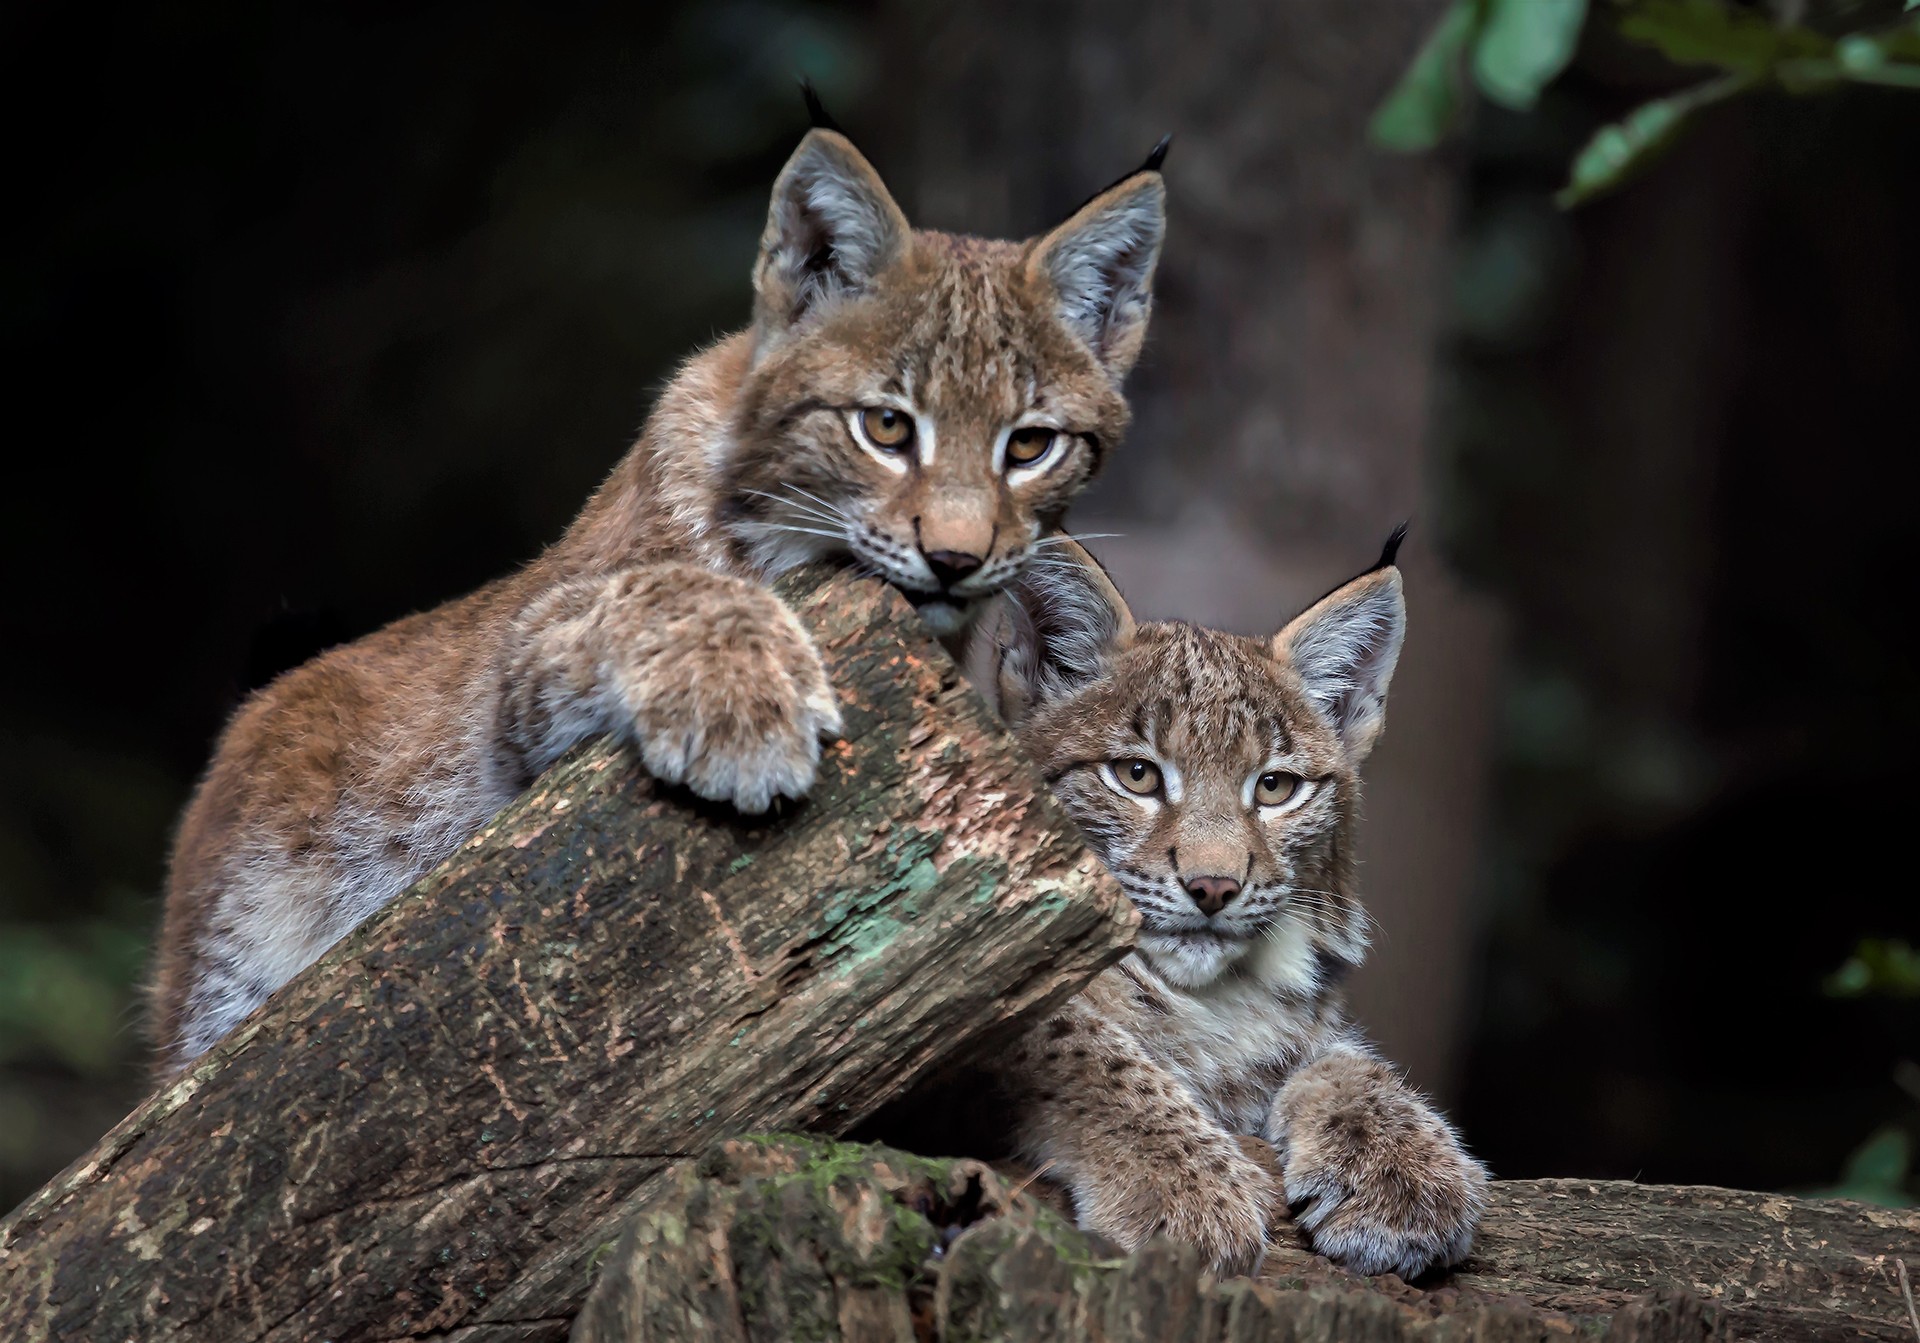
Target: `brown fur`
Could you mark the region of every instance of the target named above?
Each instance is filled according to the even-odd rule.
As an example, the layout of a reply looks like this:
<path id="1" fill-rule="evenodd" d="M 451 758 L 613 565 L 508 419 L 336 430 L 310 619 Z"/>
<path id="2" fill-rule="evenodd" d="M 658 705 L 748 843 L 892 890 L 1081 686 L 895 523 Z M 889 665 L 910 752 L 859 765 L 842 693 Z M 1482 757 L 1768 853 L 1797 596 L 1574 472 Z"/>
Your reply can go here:
<path id="1" fill-rule="evenodd" d="M 1020 244 L 912 231 L 870 166 L 841 135 L 817 130 L 805 138 L 777 182 L 755 274 L 754 325 L 689 360 L 666 390 L 641 436 L 560 541 L 514 576 L 317 658 L 256 694 L 229 723 L 177 835 L 158 954 L 152 1024 L 163 1076 L 199 1053 L 346 932 L 436 864 L 576 741 L 607 731 L 631 738 L 654 775 L 751 812 L 806 791 L 839 716 L 816 649 L 764 581 L 802 561 L 844 557 L 892 580 L 947 634 L 1015 575 L 1124 431 L 1128 410 L 1118 388 L 1142 341 L 1162 226 L 1162 183 L 1152 171 L 1123 180 L 1048 235 Z M 917 437 L 905 453 L 863 446 L 861 410 L 879 406 L 911 417 Z M 1052 430 L 1046 459 L 1016 470 L 1000 455 L 1009 432 L 1025 425 Z M 968 560 L 936 570 L 929 553 Z"/>
<path id="2" fill-rule="evenodd" d="M 968 673 L 1018 725 L 1022 742 L 1142 913 L 1140 948 L 1024 1041 L 1008 1065 L 1023 1152 L 1067 1183 L 1084 1225 L 1129 1248 L 1161 1231 L 1195 1243 L 1228 1271 L 1257 1262 L 1279 1208 L 1290 1203 L 1317 1250 L 1362 1271 L 1414 1274 L 1464 1258 L 1484 1202 L 1486 1176 L 1431 1105 L 1404 1085 L 1347 1022 L 1338 984 L 1366 950 L 1366 914 L 1354 891 L 1353 848 L 1361 763 L 1378 734 L 1404 620 L 1400 575 L 1389 561 L 1342 587 L 1266 642 L 1170 622 L 1138 625 L 1089 555 L 1067 542 L 1037 563 L 976 631 L 968 652 Z M 1164 782 L 1152 798 L 1127 791 L 1118 762 L 1151 760 Z M 1285 802 L 1262 806 L 1255 784 L 1267 771 L 1299 779 Z M 1276 1173 L 1240 1146 L 1241 1135 L 1268 1139 L 1280 1155 Z"/>

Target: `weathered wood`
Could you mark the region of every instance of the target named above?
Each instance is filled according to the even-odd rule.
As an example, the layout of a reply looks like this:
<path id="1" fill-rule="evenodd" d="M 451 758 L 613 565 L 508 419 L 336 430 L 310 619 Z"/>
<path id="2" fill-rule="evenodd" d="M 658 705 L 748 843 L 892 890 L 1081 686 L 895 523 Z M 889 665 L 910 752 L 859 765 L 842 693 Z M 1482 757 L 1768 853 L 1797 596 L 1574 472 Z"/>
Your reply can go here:
<path id="1" fill-rule="evenodd" d="M 555 769 L 448 862 L 292 983 L 179 1082 L 148 1101 L 75 1165 L 0 1224 L 0 1339 L 362 1340 L 440 1337 L 541 1339 L 561 1336 L 589 1286 L 588 1257 L 671 1162 L 725 1134 L 785 1125 L 838 1133 L 905 1089 L 948 1052 L 1059 1000 L 1125 949 L 1135 917 L 1021 758 L 898 597 L 873 582 L 802 579 L 787 593 L 823 648 L 849 724 L 809 802 L 756 823 L 652 784 L 629 752 L 598 744 Z"/>
<path id="2" fill-rule="evenodd" d="M 1684 1289 L 1725 1309 L 1736 1337 L 1760 1339 L 1883 1339 L 1890 1343 L 1917 1343 L 1896 1282 L 1894 1258 L 1920 1265 L 1920 1210 L 1895 1210 L 1844 1200 L 1808 1199 L 1707 1187 L 1643 1185 L 1618 1181 L 1538 1180 L 1495 1183 L 1493 1205 L 1471 1262 L 1455 1281 L 1483 1292 L 1512 1294 L 1549 1308 L 1580 1315 L 1609 1313 L 1651 1290 Z"/>
<path id="3" fill-rule="evenodd" d="M 1153 1343 L 1189 1339 L 1204 1343 L 1541 1343 L 1581 1336 L 1616 1343 L 1704 1343 L 1708 1340 L 1912 1339 L 1892 1261 L 1920 1262 L 1920 1214 L 1732 1191 L 1592 1182 L 1502 1182 L 1474 1256 L 1462 1271 L 1418 1286 L 1348 1274 L 1307 1253 L 1278 1246 L 1258 1281 L 1214 1282 L 1191 1249 L 1159 1241 L 1123 1258 L 1070 1227 L 1052 1197 L 972 1160 L 934 1161 L 881 1149 L 781 1138 L 728 1143 L 676 1171 L 604 1256 L 601 1275 L 573 1331 L 574 1343 L 677 1343 L 690 1339 L 966 1343 Z"/>

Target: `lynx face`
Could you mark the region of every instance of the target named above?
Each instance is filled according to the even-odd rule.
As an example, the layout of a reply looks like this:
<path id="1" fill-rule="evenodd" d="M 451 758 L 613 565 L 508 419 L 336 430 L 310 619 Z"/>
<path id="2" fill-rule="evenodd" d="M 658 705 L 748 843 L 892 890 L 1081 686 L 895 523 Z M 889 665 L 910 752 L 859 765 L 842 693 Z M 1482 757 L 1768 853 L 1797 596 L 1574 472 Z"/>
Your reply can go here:
<path id="1" fill-rule="evenodd" d="M 961 629 L 980 602 L 1011 581 L 1123 433 L 1129 413 L 1119 388 L 1143 341 L 1163 223 L 1163 190 L 1157 170 L 1142 170 L 1098 196 L 1052 233 L 1021 244 L 911 230 L 869 165 L 838 133 L 816 130 L 808 136 L 777 184 L 756 278 L 755 356 L 721 472 L 723 523 L 756 569 L 769 574 L 817 558 L 848 556 L 904 591 L 938 632 Z"/>
<path id="2" fill-rule="evenodd" d="M 1136 624 L 1091 557 L 1074 546 L 1027 577 L 980 635 L 996 642 L 997 667 L 970 658 L 977 685 L 986 677 L 1051 786 L 1142 912 L 1140 951 L 1173 984 L 1196 989 L 1235 971 L 1269 982 L 1313 982 L 1317 954 L 1357 963 L 1365 944 L 1365 915 L 1352 893 L 1351 844 L 1360 764 L 1383 723 L 1384 694 L 1401 642 L 1405 611 L 1391 547 L 1381 566 L 1336 591 L 1267 641 L 1170 622 Z"/>

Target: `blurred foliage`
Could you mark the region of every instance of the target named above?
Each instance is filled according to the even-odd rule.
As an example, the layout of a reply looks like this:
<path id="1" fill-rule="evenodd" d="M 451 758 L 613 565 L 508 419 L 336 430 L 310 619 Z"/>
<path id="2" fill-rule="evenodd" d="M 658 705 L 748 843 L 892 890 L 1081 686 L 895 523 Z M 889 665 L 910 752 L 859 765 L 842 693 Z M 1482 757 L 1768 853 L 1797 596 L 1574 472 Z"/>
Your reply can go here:
<path id="1" fill-rule="evenodd" d="M 1832 997 L 1854 998 L 1877 994 L 1898 997 L 1920 997 L 1920 953 L 1903 940 L 1863 939 L 1853 954 L 1824 982 L 1825 991 Z"/>
<path id="2" fill-rule="evenodd" d="M 1620 119 L 1599 128 L 1573 158 L 1567 182 L 1556 198 L 1563 207 L 1578 204 L 1624 183 L 1670 143 L 1700 109 L 1762 87 L 1806 94 L 1856 83 L 1920 90 L 1920 16 L 1897 20 L 1872 3 L 1838 3 L 1816 27 L 1803 3 L 1777 5 L 1771 14 L 1733 0 L 1609 0 L 1590 13 L 1585 0 L 1456 0 L 1376 115 L 1372 130 L 1378 144 L 1406 152 L 1432 148 L 1460 127 L 1469 105 L 1462 94 L 1466 70 L 1485 98 L 1508 110 L 1531 110 L 1542 91 L 1571 62 L 1589 20 L 1621 39 L 1656 50 L 1675 67 L 1717 69 L 1720 75 L 1639 104 Z"/>
<path id="3" fill-rule="evenodd" d="M 1740 97 L 1678 138 L 1666 166 L 1598 208 L 1567 210 L 1555 201 L 1581 148 L 1646 104 L 1735 73 L 1678 66 L 1658 46 L 1621 35 L 1619 21 L 1650 6 L 1591 0 L 1577 50 L 1517 109 L 1486 88 L 1470 8 L 1456 5 L 1386 107 L 1429 142 L 1443 132 L 1416 119 L 1422 108 L 1452 108 L 1460 197 L 1436 384 L 1433 474 L 1436 530 L 1455 569 L 1512 616 L 1482 871 L 1487 951 L 1458 1118 L 1502 1176 L 1574 1174 L 1788 1189 L 1843 1183 L 1890 1200 L 1915 1194 L 1912 1162 L 1895 1171 L 1892 1147 L 1920 1136 L 1920 1113 L 1886 1075 L 1920 1037 L 1920 998 L 1885 991 L 1838 997 L 1821 990 L 1866 931 L 1915 940 L 1913 900 L 1883 874 L 1897 869 L 1920 719 L 1912 641 L 1883 618 L 1910 586 L 1912 382 L 1919 310 L 1920 98 L 1854 81 L 1826 98 Z M 1847 32 L 1911 24 L 1895 5 L 1812 0 L 1788 16 L 1838 49 Z M 1839 779 L 1848 808 L 1830 832 L 1783 824 L 1780 798 L 1814 775 Z M 1871 983 L 1891 984 L 1892 955 L 1864 954 Z M 1774 31 L 1778 9 L 1727 8 Z"/>
<path id="4" fill-rule="evenodd" d="M 1845 1198 L 1895 1208 L 1920 1206 L 1907 1187 L 1912 1170 L 1912 1140 L 1904 1129 L 1890 1125 L 1876 1131 L 1850 1155 L 1837 1184 L 1806 1191 L 1807 1196 Z"/>
<path id="5" fill-rule="evenodd" d="M 1574 54 L 1587 10 L 1586 0 L 1456 0 L 1375 116 L 1371 130 L 1376 143 L 1405 153 L 1433 148 L 1460 125 L 1466 113 L 1463 72 L 1470 68 L 1475 86 L 1492 101 L 1511 110 L 1530 110 L 1547 84 L 1564 69 Z"/>
<path id="6" fill-rule="evenodd" d="M 82 1075 L 99 1076 L 108 1073 L 119 1058 L 123 1011 L 146 954 L 145 938 L 125 924 L 96 919 L 52 929 L 29 924 L 0 925 L 0 1066 L 41 1056 Z"/>

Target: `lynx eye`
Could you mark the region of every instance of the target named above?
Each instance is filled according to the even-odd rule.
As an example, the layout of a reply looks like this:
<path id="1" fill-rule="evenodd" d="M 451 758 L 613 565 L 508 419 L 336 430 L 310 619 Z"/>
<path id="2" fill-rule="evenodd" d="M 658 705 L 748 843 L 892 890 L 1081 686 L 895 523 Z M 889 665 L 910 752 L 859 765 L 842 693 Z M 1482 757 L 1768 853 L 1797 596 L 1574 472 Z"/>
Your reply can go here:
<path id="1" fill-rule="evenodd" d="M 1135 758 L 1114 761 L 1110 767 L 1114 777 L 1127 792 L 1142 796 L 1150 796 L 1159 792 L 1162 785 L 1162 774 L 1158 767 L 1150 761 Z"/>
<path id="2" fill-rule="evenodd" d="M 889 453 L 902 453 L 911 445 L 914 438 L 914 425 L 912 417 L 904 411 L 891 407 L 869 407 L 858 412 L 857 423 L 861 436 L 873 447 Z"/>
<path id="3" fill-rule="evenodd" d="M 1005 459 L 1010 466 L 1025 467 L 1032 466 L 1045 459 L 1054 449 L 1056 442 L 1062 435 L 1056 430 L 1043 426 L 1030 426 L 1013 430 L 1009 435 L 1006 446 Z"/>
<path id="4" fill-rule="evenodd" d="M 1259 805 L 1268 806 L 1282 805 L 1294 798 L 1303 782 L 1300 777 L 1280 771 L 1273 771 L 1260 775 L 1255 783 L 1254 798 Z"/>

